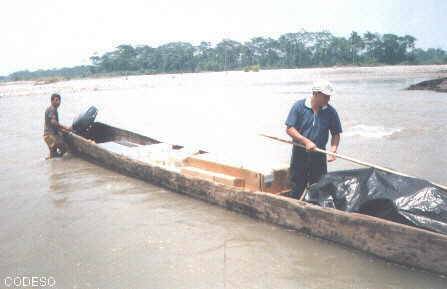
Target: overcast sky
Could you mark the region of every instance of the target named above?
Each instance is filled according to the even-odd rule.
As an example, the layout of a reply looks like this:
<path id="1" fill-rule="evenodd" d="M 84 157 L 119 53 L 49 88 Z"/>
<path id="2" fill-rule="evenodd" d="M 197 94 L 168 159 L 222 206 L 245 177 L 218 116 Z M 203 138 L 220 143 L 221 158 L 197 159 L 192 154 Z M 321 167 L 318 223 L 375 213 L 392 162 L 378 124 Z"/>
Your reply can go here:
<path id="1" fill-rule="evenodd" d="M 2 29 L 0 51 L 0 76 L 22 69 L 33 70 L 87 64 L 91 55 L 96 52 L 101 53 L 112 49 L 119 44 L 148 44 L 154 46 L 171 41 L 187 41 L 196 44 L 203 40 L 217 42 L 224 38 L 229 38 L 244 42 L 255 36 L 267 36 L 278 37 L 281 33 L 294 32 L 304 29 L 311 31 L 327 30 L 339 36 L 347 36 L 353 30 L 360 32 L 370 31 L 382 33 L 411 34 L 417 38 L 417 46 L 424 48 L 431 47 L 447 49 L 447 1 L 441 0 L 336 1 L 310 0 L 305 1 L 291 0 L 250 1 L 236 0 L 213 1 L 209 0 L 137 0 L 115 1 L 75 0 L 3 0 L 0 12 L 0 25 Z"/>

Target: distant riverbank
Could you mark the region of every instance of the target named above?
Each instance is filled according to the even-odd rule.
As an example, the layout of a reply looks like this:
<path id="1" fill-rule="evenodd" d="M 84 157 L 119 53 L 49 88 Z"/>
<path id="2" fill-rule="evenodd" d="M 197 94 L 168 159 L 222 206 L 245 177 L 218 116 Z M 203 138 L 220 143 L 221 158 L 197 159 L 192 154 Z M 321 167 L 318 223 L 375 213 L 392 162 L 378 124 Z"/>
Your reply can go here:
<path id="1" fill-rule="evenodd" d="M 45 82 L 57 81 L 58 78 L 66 79 L 91 77 L 181 73 L 215 72 L 222 71 L 255 71 L 269 69 L 286 69 L 347 66 L 415 65 L 447 64 L 447 54 L 446 50 L 433 48 L 423 49 L 416 47 L 416 38 L 410 35 L 381 34 L 368 32 L 360 33 L 354 31 L 347 37 L 336 36 L 327 31 L 313 32 L 303 30 L 296 32 L 284 34 L 275 39 L 268 37 L 256 37 L 244 42 L 240 42 L 229 39 L 224 39 L 216 44 L 204 41 L 197 45 L 186 42 L 172 42 L 153 47 L 146 45 L 136 45 L 123 44 L 106 53 L 91 56 L 89 65 L 32 71 L 25 70 L 12 73 L 7 76 L 0 77 L 0 81 L 32 80 L 41 80 Z"/>
<path id="2" fill-rule="evenodd" d="M 45 85 L 70 80 L 93 79 L 115 78 L 120 77 L 152 75 L 178 75 L 185 74 L 230 72 L 241 72 L 243 71 L 248 73 L 253 72 L 277 70 L 301 70 L 324 69 L 354 69 L 388 67 L 401 68 L 421 67 L 419 68 L 428 67 L 435 67 L 437 66 L 443 67 L 445 66 L 436 64 L 424 65 L 423 64 L 417 65 L 403 64 L 389 65 L 376 63 L 378 64 L 360 65 L 354 65 L 350 64 L 342 65 L 309 67 L 287 68 L 267 68 L 261 69 L 258 67 L 249 67 L 242 69 L 237 69 L 221 71 L 208 71 L 192 72 L 188 71 L 174 72 L 169 73 L 165 72 L 155 73 L 151 72 L 129 71 L 118 71 L 106 73 L 94 73 L 86 75 L 72 77 L 62 76 L 35 77 L 31 77 L 27 79 L 23 79 L 11 80 L 3 78 L 2 80 L 0 77 L 0 84 L 28 81 L 34 82 L 34 85 Z M 437 73 L 442 74 L 447 74 L 447 68 L 445 69 L 441 68 Z M 423 89 L 427 90 L 429 88 L 417 88 L 413 85 L 407 88 L 413 90 Z"/>

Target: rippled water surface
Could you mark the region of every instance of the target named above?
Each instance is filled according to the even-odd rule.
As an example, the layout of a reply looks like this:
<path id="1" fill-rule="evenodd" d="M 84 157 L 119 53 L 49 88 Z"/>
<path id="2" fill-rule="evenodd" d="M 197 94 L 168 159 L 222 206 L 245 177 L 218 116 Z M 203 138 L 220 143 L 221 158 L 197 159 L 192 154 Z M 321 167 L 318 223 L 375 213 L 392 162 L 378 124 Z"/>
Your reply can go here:
<path id="1" fill-rule="evenodd" d="M 332 243 L 312 238 L 262 222 L 126 177 L 71 156 L 58 160 L 44 160 L 48 153 L 42 138 L 44 109 L 49 105 L 49 94 L 59 92 L 62 96 L 60 120 L 69 125 L 73 118 L 90 105 L 98 107 L 100 121 L 141 133 L 168 142 L 202 148 L 246 161 L 275 166 L 288 164 L 291 147 L 262 139 L 256 135 L 264 132 L 284 137 L 284 122 L 289 109 L 296 100 L 308 96 L 312 79 L 321 78 L 332 80 L 338 93 L 331 101 L 340 114 L 344 130 L 339 152 L 441 183 L 447 184 L 447 113 L 447 94 L 424 91 L 405 91 L 405 87 L 418 81 L 446 75 L 446 66 L 414 67 L 341 68 L 262 71 L 258 73 L 233 72 L 142 76 L 102 79 L 74 80 L 36 86 L 32 82 L 1 84 L 0 89 L 0 236 L 0 277 L 2 281 L 8 276 L 53 276 L 59 288 L 390 288 L 447 288 L 447 278 L 394 265 Z M 352 168 L 352 164 L 338 160 L 329 170 Z"/>

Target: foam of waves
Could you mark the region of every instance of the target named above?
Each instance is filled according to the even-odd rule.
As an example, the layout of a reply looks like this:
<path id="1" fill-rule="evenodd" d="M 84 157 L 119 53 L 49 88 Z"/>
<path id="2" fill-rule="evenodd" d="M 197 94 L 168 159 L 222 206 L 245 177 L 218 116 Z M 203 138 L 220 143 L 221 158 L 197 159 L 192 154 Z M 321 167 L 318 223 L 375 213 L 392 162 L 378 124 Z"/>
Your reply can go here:
<path id="1" fill-rule="evenodd" d="M 399 128 L 388 128 L 381 126 L 375 126 L 359 124 L 352 127 L 346 130 L 346 132 L 342 135 L 347 136 L 355 136 L 369 138 L 379 138 L 390 137 L 397 133 L 401 132 L 403 130 Z"/>

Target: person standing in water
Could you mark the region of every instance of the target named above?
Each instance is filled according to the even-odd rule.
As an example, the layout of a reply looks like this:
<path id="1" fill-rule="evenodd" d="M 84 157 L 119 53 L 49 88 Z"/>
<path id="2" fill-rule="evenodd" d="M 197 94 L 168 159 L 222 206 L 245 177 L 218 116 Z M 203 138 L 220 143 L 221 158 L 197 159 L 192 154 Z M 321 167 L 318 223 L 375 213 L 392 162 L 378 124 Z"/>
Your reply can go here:
<path id="1" fill-rule="evenodd" d="M 327 161 L 334 161 L 335 157 L 330 155 L 327 160 L 325 154 L 315 152 L 315 148 L 326 149 L 326 145 L 331 132 L 331 144 L 330 151 L 336 153 L 338 148 L 342 131 L 341 123 L 337 111 L 329 103 L 330 98 L 335 93 L 331 83 L 323 80 L 314 82 L 312 90 L 312 95 L 304 99 L 298 100 L 291 109 L 285 122 L 287 134 L 296 142 L 305 146 L 305 149 L 297 146 L 293 146 L 290 169 L 290 178 L 293 185 L 292 192 L 292 197 L 299 199 L 308 185 L 318 182 L 323 175 L 327 173 Z"/>
<path id="2" fill-rule="evenodd" d="M 64 155 L 67 150 L 66 145 L 63 140 L 63 133 L 71 132 L 71 128 L 63 126 L 59 123 L 58 110 L 57 110 L 60 105 L 61 101 L 61 96 L 55 93 L 51 95 L 51 104 L 45 111 L 44 140 L 48 147 L 50 152 L 49 158 L 60 157 Z"/>

